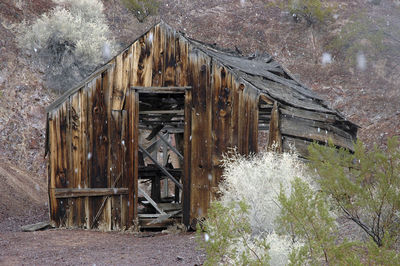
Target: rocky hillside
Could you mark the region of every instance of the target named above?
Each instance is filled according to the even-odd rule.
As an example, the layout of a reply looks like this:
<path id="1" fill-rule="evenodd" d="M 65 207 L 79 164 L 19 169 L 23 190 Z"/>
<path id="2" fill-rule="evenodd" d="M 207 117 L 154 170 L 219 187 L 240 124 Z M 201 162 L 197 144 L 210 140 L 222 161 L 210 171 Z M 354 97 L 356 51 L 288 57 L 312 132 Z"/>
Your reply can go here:
<path id="1" fill-rule="evenodd" d="M 245 54 L 260 52 L 269 52 L 292 73 L 331 103 L 333 107 L 339 109 L 347 118 L 360 126 L 359 137 L 369 144 L 383 144 L 387 136 L 400 135 L 400 78 L 400 59 L 397 50 L 389 49 L 399 45 L 400 12 L 399 1 L 395 0 L 367 1 L 357 0 L 353 1 L 335 0 L 328 1 L 334 6 L 333 19 L 325 24 L 309 26 L 303 21 L 295 22 L 290 14 L 278 8 L 266 6 L 267 1 L 255 0 L 206 0 L 202 1 L 176 0 L 162 0 L 158 16 L 149 17 L 144 23 L 139 23 L 124 7 L 119 0 L 104 0 L 108 22 L 116 40 L 124 47 L 155 23 L 162 19 L 178 30 L 185 32 L 190 37 L 226 48 L 235 48 Z M 17 48 L 15 40 L 16 26 L 24 20 L 30 22 L 54 6 L 51 1 L 41 0 L 34 1 L 22 0 L 0 0 L 0 162 L 6 162 L 37 176 L 41 187 L 46 185 L 46 163 L 44 157 L 45 109 L 58 95 L 44 86 L 42 79 L 43 74 L 35 67 L 35 63 L 30 54 Z M 350 63 L 345 53 L 328 48 L 338 34 L 352 18 L 354 14 L 362 14 L 371 21 L 386 25 L 383 31 L 385 44 L 388 48 L 373 57 L 365 56 L 362 68 Z M 394 29 L 392 33 L 386 29 Z M 361 43 L 369 41 L 361 39 Z M 12 168 L 5 168 L 12 172 Z"/>

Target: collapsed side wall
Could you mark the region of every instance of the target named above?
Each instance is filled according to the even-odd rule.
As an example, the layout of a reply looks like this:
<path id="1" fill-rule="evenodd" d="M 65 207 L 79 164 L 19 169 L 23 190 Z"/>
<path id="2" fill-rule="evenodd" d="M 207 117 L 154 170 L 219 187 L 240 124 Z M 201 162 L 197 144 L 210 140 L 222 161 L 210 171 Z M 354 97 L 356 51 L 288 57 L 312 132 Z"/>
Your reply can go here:
<path id="1" fill-rule="evenodd" d="M 308 154 L 308 147 L 312 142 L 325 143 L 332 141 L 336 146 L 345 148 L 350 150 L 354 150 L 354 142 L 356 141 L 357 129 L 355 126 L 349 126 L 350 124 L 345 121 L 340 121 L 340 119 L 337 115 L 317 112 L 302 109 L 284 105 L 281 105 L 279 109 L 280 113 L 280 128 L 282 135 L 282 140 L 283 150 L 289 151 L 293 146 L 301 156 L 306 157 Z"/>

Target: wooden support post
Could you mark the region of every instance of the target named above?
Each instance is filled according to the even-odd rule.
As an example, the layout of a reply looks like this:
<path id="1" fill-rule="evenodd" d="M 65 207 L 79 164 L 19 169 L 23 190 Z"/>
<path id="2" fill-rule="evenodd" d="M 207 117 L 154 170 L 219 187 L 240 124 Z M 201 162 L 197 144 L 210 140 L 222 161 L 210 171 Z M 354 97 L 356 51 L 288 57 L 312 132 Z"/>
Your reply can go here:
<path id="1" fill-rule="evenodd" d="M 128 198 L 128 227 L 135 224 L 137 222 L 138 206 L 138 173 L 139 163 L 138 156 L 139 158 L 138 149 L 139 121 L 139 94 L 135 91 L 130 90 L 129 97 L 127 103 L 127 109 L 130 111 L 128 125 L 128 147 L 127 151 L 128 159 L 127 157 L 128 165 L 128 187 L 129 191 Z"/>
<path id="2" fill-rule="evenodd" d="M 155 202 L 159 203 L 161 199 L 161 183 L 160 176 L 155 176 L 151 177 L 151 197 Z"/>
<path id="3" fill-rule="evenodd" d="M 268 144 L 268 150 L 274 150 L 272 151 L 282 152 L 282 138 L 280 130 L 279 112 L 277 103 L 275 100 L 273 107 L 271 115 L 270 125 L 269 128 L 270 128 Z"/>

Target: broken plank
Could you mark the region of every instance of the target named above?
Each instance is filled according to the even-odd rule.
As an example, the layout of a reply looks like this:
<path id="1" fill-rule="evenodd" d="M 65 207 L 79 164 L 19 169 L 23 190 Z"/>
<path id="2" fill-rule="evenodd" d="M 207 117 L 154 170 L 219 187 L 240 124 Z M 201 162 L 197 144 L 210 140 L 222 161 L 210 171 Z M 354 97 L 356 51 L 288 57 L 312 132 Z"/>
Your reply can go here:
<path id="1" fill-rule="evenodd" d="M 36 231 L 43 230 L 50 228 L 50 223 L 48 222 L 38 222 L 40 223 L 31 224 L 23 226 L 21 226 L 21 230 L 25 232 L 32 232 Z"/>
<path id="2" fill-rule="evenodd" d="M 181 212 L 183 210 L 178 210 L 167 214 L 163 214 L 158 217 L 152 221 L 146 224 L 148 225 L 161 223 L 166 220 Z"/>
<path id="3" fill-rule="evenodd" d="M 273 103 L 274 105 L 274 100 L 271 99 L 271 98 L 264 94 L 260 94 L 260 98 L 263 102 L 267 103 L 267 105 L 261 104 L 261 107 L 265 108 L 272 107 Z"/>

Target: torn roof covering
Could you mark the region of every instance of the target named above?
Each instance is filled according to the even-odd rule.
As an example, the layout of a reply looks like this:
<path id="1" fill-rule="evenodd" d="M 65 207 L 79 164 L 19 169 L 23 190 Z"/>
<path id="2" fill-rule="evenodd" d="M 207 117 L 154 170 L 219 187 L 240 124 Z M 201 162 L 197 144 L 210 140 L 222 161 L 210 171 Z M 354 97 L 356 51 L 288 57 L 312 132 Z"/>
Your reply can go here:
<path id="1" fill-rule="evenodd" d="M 265 52 L 259 55 L 254 54 L 250 56 L 244 56 L 235 51 L 219 48 L 214 45 L 207 44 L 190 38 L 185 37 L 192 45 L 214 59 L 218 61 L 232 71 L 248 85 L 256 88 L 261 93 L 265 94 L 274 100 L 286 105 L 317 112 L 336 115 L 338 121 L 342 122 L 350 128 L 359 128 L 359 126 L 349 121 L 338 111 L 329 107 L 327 103 L 317 94 L 300 82 L 277 62 L 276 62 L 272 56 Z"/>
<path id="2" fill-rule="evenodd" d="M 337 111 L 329 108 L 325 101 L 312 91 L 298 81 L 291 75 L 277 62 L 269 54 L 265 53 L 261 55 L 248 56 L 246 57 L 232 51 L 230 52 L 217 48 L 213 45 L 206 44 L 193 39 L 187 39 L 191 44 L 212 58 L 217 60 L 224 65 L 233 71 L 240 77 L 255 87 L 261 92 L 280 102 L 283 102 L 289 105 L 315 111 L 337 114 L 339 115 Z"/>

